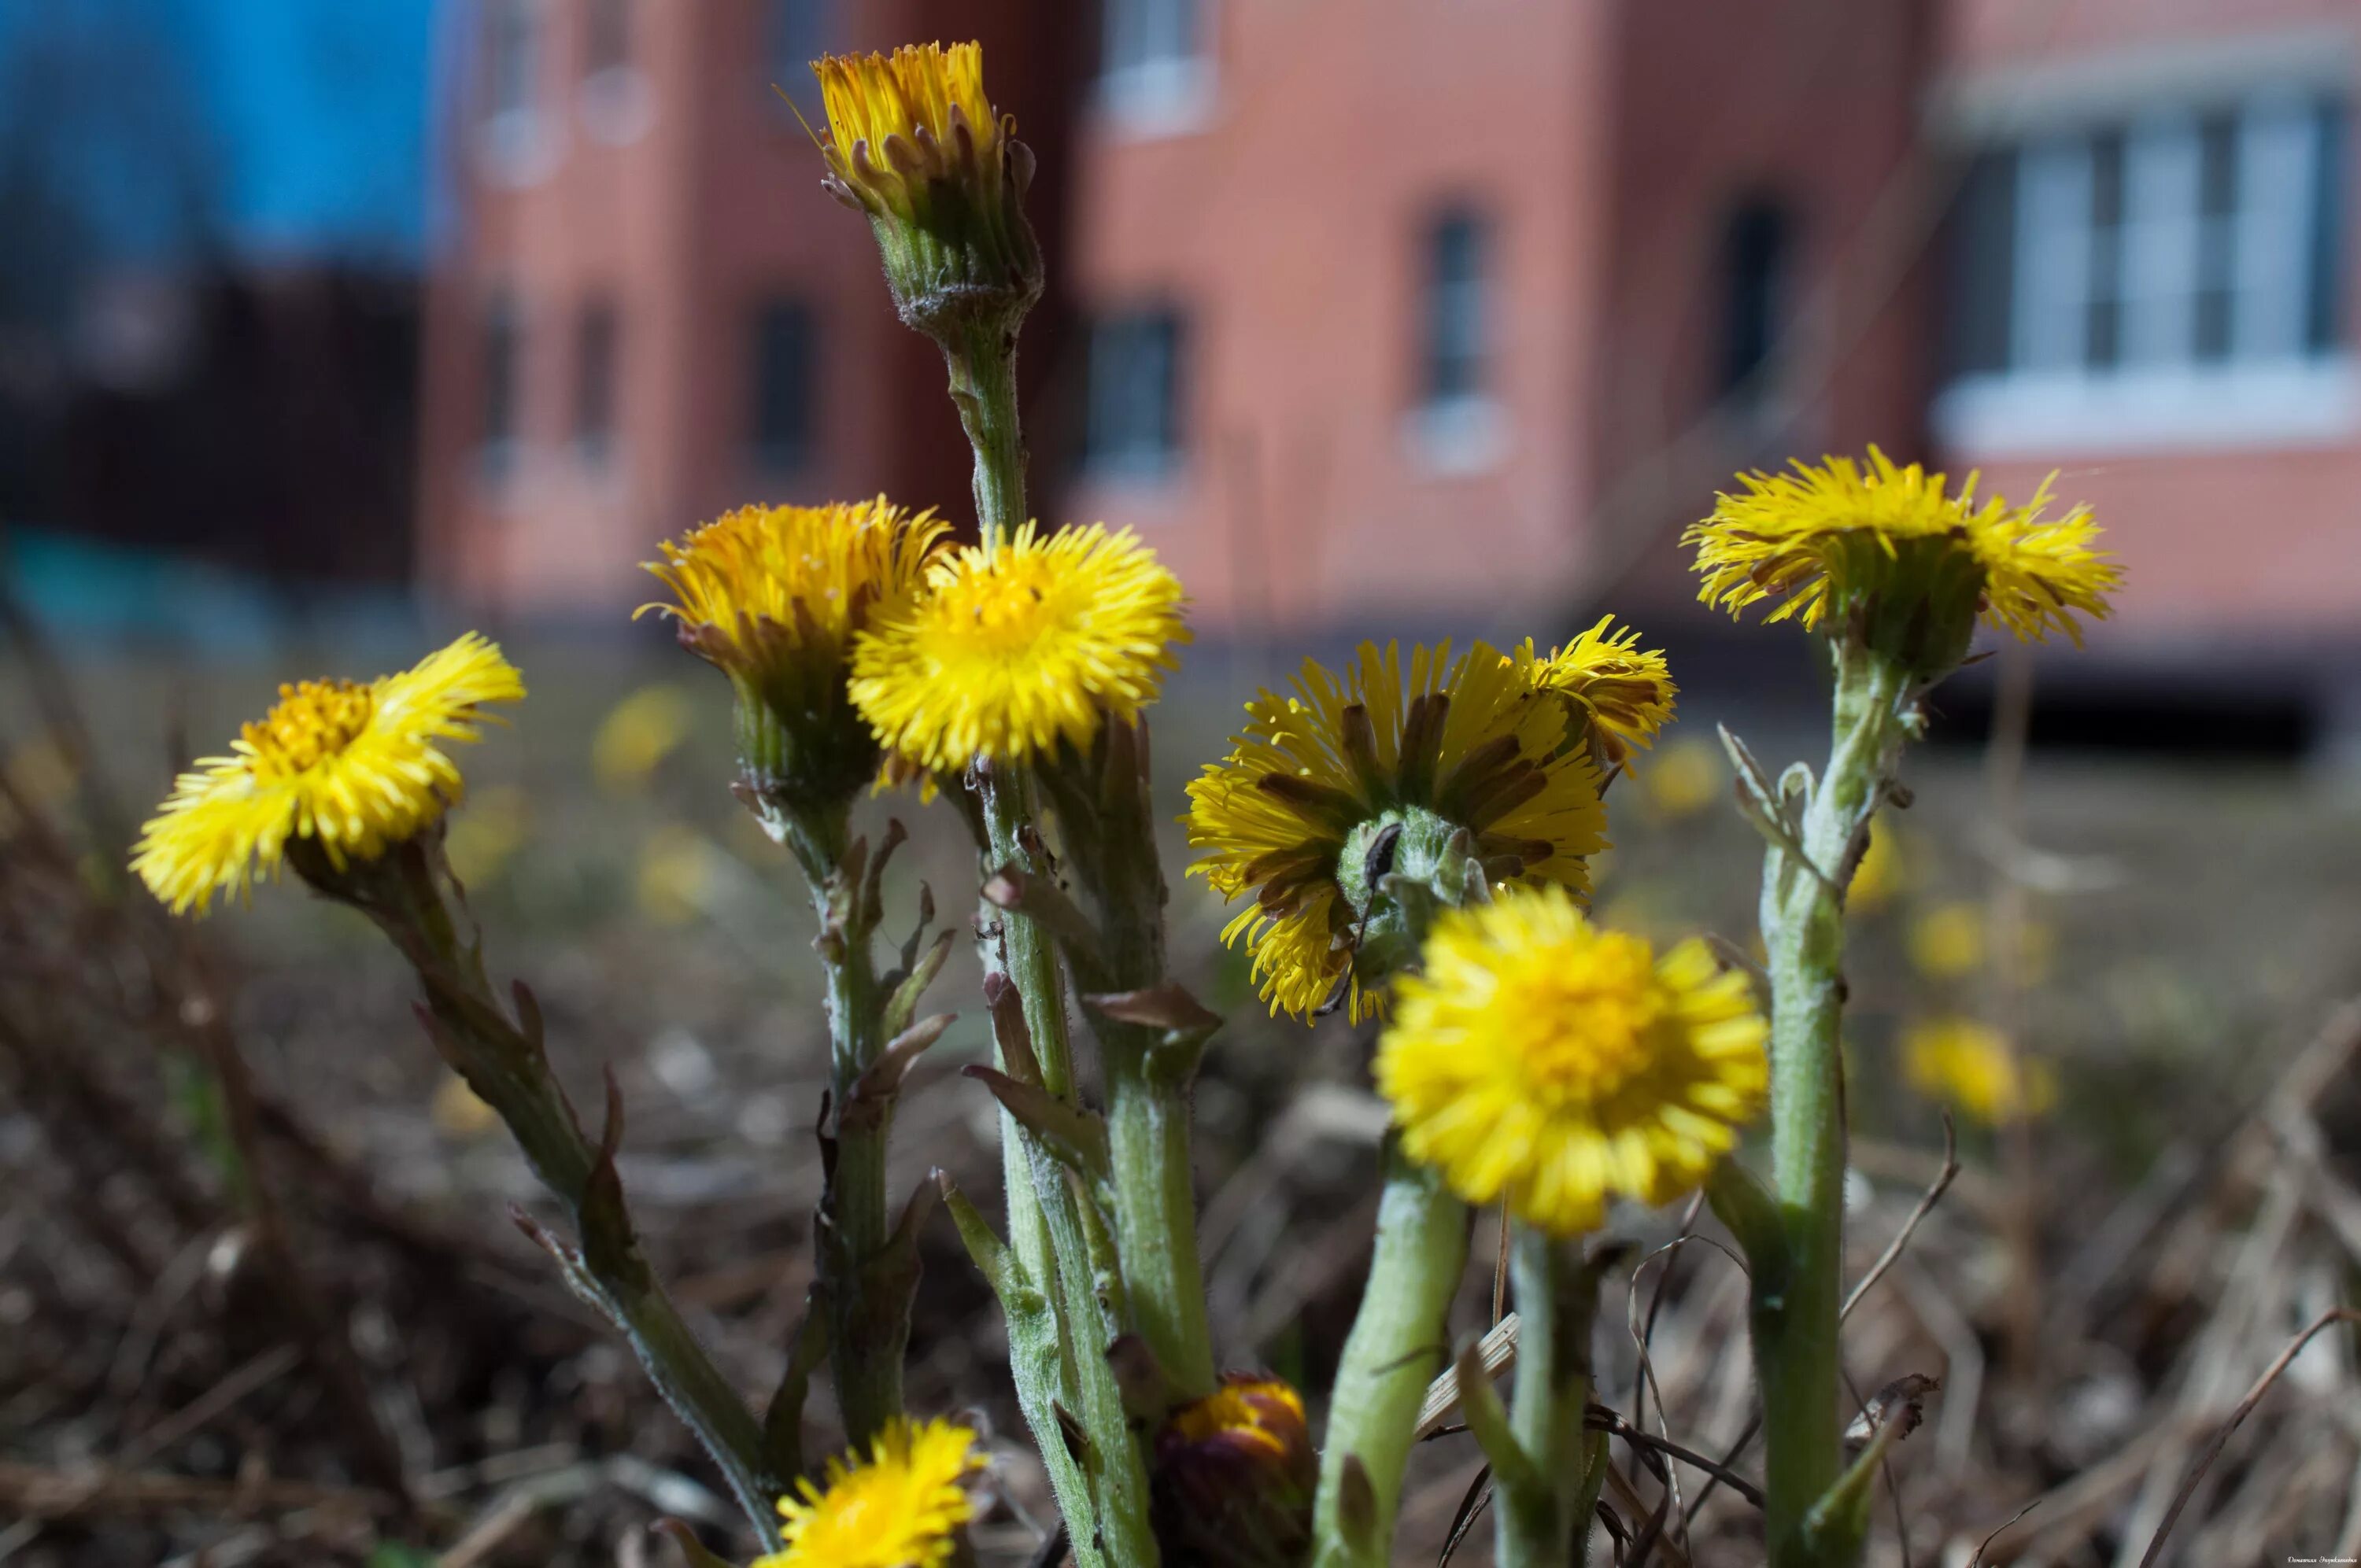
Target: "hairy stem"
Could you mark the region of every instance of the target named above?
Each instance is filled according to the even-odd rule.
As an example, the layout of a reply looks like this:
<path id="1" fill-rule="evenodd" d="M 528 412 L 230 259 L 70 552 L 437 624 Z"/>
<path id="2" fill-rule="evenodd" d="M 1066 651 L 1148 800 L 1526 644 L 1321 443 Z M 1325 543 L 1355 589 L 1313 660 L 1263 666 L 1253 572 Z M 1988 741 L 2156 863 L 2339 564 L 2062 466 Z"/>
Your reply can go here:
<path id="1" fill-rule="evenodd" d="M 1767 855 L 1760 913 L 1773 989 L 1772 1075 L 1773 1183 L 1784 1245 L 1777 1267 L 1757 1270 L 1752 1325 L 1765 1410 L 1767 1531 L 1778 1568 L 1842 1568 L 1815 1555 L 1801 1529 L 1813 1506 L 1841 1474 L 1839 1319 L 1842 1293 L 1844 1107 L 1839 1037 L 1844 985 L 1841 886 L 1850 876 L 1855 839 L 1875 808 L 1907 729 L 1911 679 L 1899 663 L 1851 639 L 1834 641 L 1836 674 L 1832 747 L 1825 772 L 1805 804 L 1800 840 L 1806 864 L 1776 846 Z"/>

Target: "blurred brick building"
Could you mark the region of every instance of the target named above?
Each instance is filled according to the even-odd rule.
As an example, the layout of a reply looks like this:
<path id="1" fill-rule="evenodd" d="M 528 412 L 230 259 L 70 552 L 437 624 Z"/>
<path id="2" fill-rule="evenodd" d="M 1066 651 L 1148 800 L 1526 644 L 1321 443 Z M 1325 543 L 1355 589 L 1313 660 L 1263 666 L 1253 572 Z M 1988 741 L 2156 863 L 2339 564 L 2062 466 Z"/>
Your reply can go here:
<path id="1" fill-rule="evenodd" d="M 1103 0 L 969 8 L 937 0 L 478 0 L 460 8 L 454 148 L 462 237 L 431 297 L 424 526 L 432 579 L 459 596 L 535 608 L 618 604 L 654 539 L 739 501 L 889 490 L 965 512 L 962 454 L 931 352 L 892 321 L 862 224 L 825 202 L 809 143 L 770 84 L 804 93 L 810 53 L 1000 28 L 986 38 L 990 83 L 1045 159 L 1035 206 L 1061 293 L 1027 339 L 1037 505 L 1050 516 L 1135 523 L 1182 574 L 1213 632 L 1368 623 L 1553 626 L 1600 598 L 1670 606 L 1687 598 L 1669 536 L 1737 466 L 1873 442 L 1967 468 L 2015 496 L 2053 466 L 2103 510 L 2137 585 L 2125 605 L 2129 640 L 2361 637 L 2361 532 L 2345 514 L 2361 472 L 2361 410 L 2348 344 L 2345 117 L 2361 11 L 2351 0 Z"/>

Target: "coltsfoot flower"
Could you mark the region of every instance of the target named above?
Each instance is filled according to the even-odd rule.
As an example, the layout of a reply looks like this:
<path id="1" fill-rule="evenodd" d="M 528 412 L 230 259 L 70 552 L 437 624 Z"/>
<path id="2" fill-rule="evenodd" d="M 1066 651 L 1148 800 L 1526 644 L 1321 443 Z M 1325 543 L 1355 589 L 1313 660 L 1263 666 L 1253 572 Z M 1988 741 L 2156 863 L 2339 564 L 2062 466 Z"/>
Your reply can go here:
<path id="1" fill-rule="evenodd" d="M 854 647 L 851 697 L 883 745 L 910 764 L 939 773 L 963 772 L 973 761 L 1027 763 L 1065 742 L 1087 749 L 1104 718 L 1129 724 L 1159 694 L 1163 674 L 1177 665 L 1172 646 L 1187 641 L 1181 585 L 1127 529 L 1111 534 L 1102 524 L 1044 534 L 1029 522 L 990 555 L 974 546 L 961 548 L 930 567 L 924 590 L 882 607 Z"/>
<path id="2" fill-rule="evenodd" d="M 1512 891 L 1491 904 L 1441 913 L 1424 947 L 1424 969 L 1396 982 L 1395 1014 L 1381 1041 L 1375 1070 L 1411 1157 L 1437 1168 L 1453 1190 L 1473 1204 L 1505 1198 L 1515 1216 L 1549 1233 L 1565 1236 L 1598 1228 L 1612 1196 L 1664 1204 L 1698 1185 L 1761 1106 L 1767 1088 L 1766 1028 L 1742 974 L 1722 971 L 1704 942 L 1691 938 L 1659 957 L 1643 938 L 1595 927 L 1561 887 Z"/>
<path id="3" fill-rule="evenodd" d="M 1173 1410 L 1154 1435 L 1151 1481 L 1156 1530 L 1166 1563 L 1173 1568 L 1284 1568 L 1302 1563 L 1311 1541 L 1311 1510 L 1318 1467 L 1300 1394 L 1283 1380 L 1233 1372 L 1213 1393 Z"/>
<path id="4" fill-rule="evenodd" d="M 2080 643 L 2081 617 L 2105 618 L 2122 571 L 2096 544 L 2099 529 L 2086 506 L 2047 518 L 2053 474 L 2022 507 L 1997 497 L 1978 502 L 1974 474 L 1953 494 L 1943 475 L 1895 465 L 1872 445 L 1866 466 L 1831 456 L 1817 468 L 1796 461 L 1790 473 L 1741 475 L 1743 493 L 1719 495 L 1712 514 L 1687 529 L 1683 543 L 1696 546 L 1701 600 L 1738 612 L 1760 600 L 1784 596 L 1768 620 L 1798 618 L 1806 628 L 1863 616 L 1872 642 L 1888 641 L 1925 674 L 1940 674 L 1961 658 L 1976 616 L 2028 641 L 2059 631 Z"/>
<path id="5" fill-rule="evenodd" d="M 829 1461 L 824 1489 L 807 1477 L 797 1483 L 797 1495 L 780 1499 L 785 1551 L 759 1558 L 752 1568 L 939 1568 L 953 1558 L 958 1530 L 972 1517 L 973 1504 L 964 1482 L 984 1464 L 972 1430 L 940 1418 L 921 1422 L 898 1416 L 888 1422 L 866 1456 Z"/>
<path id="6" fill-rule="evenodd" d="M 1566 706 L 1538 689 L 1529 647 L 1506 655 L 1479 641 L 1455 663 L 1447 645 L 1413 648 L 1406 668 L 1396 647 L 1364 644 L 1342 677 L 1308 660 L 1287 697 L 1265 691 L 1246 705 L 1248 722 L 1228 755 L 1190 785 L 1189 841 L 1207 852 L 1191 869 L 1228 899 L 1252 892 L 1256 901 L 1225 927 L 1224 942 L 1247 945 L 1259 993 L 1274 1009 L 1307 1018 L 1353 970 L 1355 913 L 1339 877 L 1349 838 L 1388 812 L 1416 808 L 1468 831 L 1489 879 L 1587 888 L 1585 857 L 1606 847 L 1597 770 L 1585 748 L 1566 748 Z M 1356 1022 L 1378 1009 L 1378 994 L 1350 981 L 1350 1014 Z"/>
<path id="7" fill-rule="evenodd" d="M 2048 1062 L 2036 1058 L 2020 1058 L 2010 1051 L 2006 1037 L 1988 1025 L 1968 1017 L 1943 1017 L 1918 1022 L 1906 1029 L 1902 1044 L 1906 1075 L 1915 1088 L 1955 1106 L 1973 1120 L 1991 1126 L 2018 1115 L 2039 1116 L 2051 1108 L 2057 1096 L 2056 1074 Z"/>
<path id="8" fill-rule="evenodd" d="M 373 861 L 434 825 L 465 791 L 462 776 L 446 746 L 477 739 L 484 704 L 521 700 L 526 692 L 520 674 L 490 641 L 471 631 L 407 671 L 364 683 L 326 678 L 280 686 L 280 700 L 262 719 L 245 724 L 228 756 L 204 757 L 182 775 L 136 845 L 130 867 L 172 912 L 205 914 L 217 894 L 244 894 L 255 881 L 274 877 L 292 840 L 315 846 L 332 868 Z"/>
<path id="9" fill-rule="evenodd" d="M 1677 687 L 1670 678 L 1668 660 L 1662 651 L 1642 650 L 1636 628 L 1612 630 L 1614 618 L 1609 614 L 1568 643 L 1534 662 L 1534 682 L 1574 706 L 1585 719 L 1588 742 L 1603 767 L 1623 763 L 1633 748 L 1647 749 L 1673 715 Z"/>
<path id="10" fill-rule="evenodd" d="M 1041 254 L 1021 205 L 1035 166 L 1029 150 L 1014 137 L 1015 121 L 995 112 L 983 90 L 979 43 L 906 45 L 891 54 L 829 56 L 814 63 L 829 121 L 826 188 L 841 202 L 871 217 L 897 303 L 910 324 L 929 328 L 945 313 L 980 305 L 987 310 L 1027 309 L 1042 288 Z"/>
<path id="11" fill-rule="evenodd" d="M 944 553 L 948 525 L 928 511 L 913 514 L 880 496 L 870 501 L 814 506 L 748 506 L 659 546 L 664 559 L 644 566 L 671 590 L 676 601 L 641 607 L 675 620 L 681 643 L 729 674 L 739 696 L 741 753 L 756 771 L 778 776 L 756 781 L 818 800 L 842 797 L 869 781 L 879 764 L 875 746 L 847 696 L 852 643 L 880 605 L 910 595 Z M 785 745 L 769 747 L 748 725 L 773 727 Z"/>

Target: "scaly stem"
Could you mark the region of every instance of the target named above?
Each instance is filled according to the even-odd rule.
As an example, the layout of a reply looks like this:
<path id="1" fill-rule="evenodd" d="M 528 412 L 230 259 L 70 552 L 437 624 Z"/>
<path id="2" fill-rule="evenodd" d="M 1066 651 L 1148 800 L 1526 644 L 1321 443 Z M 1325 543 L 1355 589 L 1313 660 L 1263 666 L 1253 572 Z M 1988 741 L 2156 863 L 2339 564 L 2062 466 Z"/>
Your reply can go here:
<path id="1" fill-rule="evenodd" d="M 1496 1504 L 1497 1559 L 1499 1568 L 1563 1568 L 1576 1561 L 1587 1536 L 1587 1520 L 1573 1511 L 1586 1486 L 1588 1451 L 1582 1422 L 1589 1387 L 1587 1341 L 1597 1282 L 1584 1271 L 1567 1270 L 1558 1243 L 1532 1227 L 1517 1223 L 1512 1231 L 1511 1270 L 1520 1326 L 1510 1423 L 1516 1444 L 1531 1461 L 1534 1485 L 1507 1486 Z"/>
<path id="2" fill-rule="evenodd" d="M 1427 1383 L 1448 1361 L 1447 1314 L 1466 1264 L 1470 1212 L 1432 1170 L 1411 1164 L 1389 1139 L 1375 1251 L 1361 1305 L 1344 1350 L 1333 1394 L 1314 1513 L 1315 1568 L 1382 1568 L 1389 1563 L 1402 1477 Z M 1486 896 L 1486 885 L 1469 860 L 1464 834 L 1422 811 L 1378 831 L 1391 831 L 1390 872 L 1370 858 L 1374 833 L 1347 840 L 1339 878 L 1364 925 L 1388 927 L 1395 935 L 1384 950 L 1413 959 L 1438 906 Z"/>
<path id="3" fill-rule="evenodd" d="M 338 884 L 307 873 L 316 885 L 353 903 L 378 922 L 412 962 L 424 987 L 439 1047 L 474 1091 L 502 1117 L 539 1179 L 566 1211 L 580 1240 L 579 1249 L 549 1244 L 572 1288 L 620 1331 L 663 1397 L 712 1457 L 767 1551 L 781 1545 L 776 1503 L 786 1484 L 772 1464 L 760 1423 L 699 1344 L 641 1252 L 610 1158 L 584 1135 L 571 1105 L 549 1069 L 535 1015 L 515 1022 L 493 997 L 476 941 L 460 937 L 423 849 L 414 843 Z"/>
<path id="4" fill-rule="evenodd" d="M 1773 991 L 1772 1094 L 1773 1183 L 1784 1245 L 1777 1267 L 1757 1268 L 1752 1329 L 1765 1411 L 1767 1530 L 1777 1568 L 1842 1568 L 1816 1559 L 1799 1527 L 1841 1471 L 1839 1323 L 1843 1245 L 1844 1100 L 1839 1049 L 1843 978 L 1842 883 L 1849 875 L 1851 847 L 1876 806 L 1907 729 L 1912 681 L 1903 665 L 1852 639 L 1832 640 L 1836 668 L 1833 738 L 1827 769 L 1805 805 L 1800 845 L 1809 865 L 1778 846 L 1768 850 L 1760 911 Z"/>
<path id="5" fill-rule="evenodd" d="M 1069 1440 L 1055 1419 L 1060 1395 L 1070 1396 L 1088 1445 L 1092 1506 L 1084 1510 L 1061 1486 L 1060 1500 L 1077 1552 L 1094 1551 L 1126 1568 L 1152 1568 L 1159 1552 L 1149 1525 L 1145 1463 L 1105 1355 L 1111 1340 L 1078 1205 L 1082 1201 L 1035 1138 L 1003 1113 L 1004 1163 L 1013 1248 L 1061 1320 L 1064 1340 L 1060 1389 L 1023 1391 L 1022 1401 L 1044 1456 L 1062 1453 Z M 1016 321 L 971 316 L 943 344 L 952 396 L 975 455 L 974 488 L 981 546 L 988 556 L 1005 544 L 1025 517 L 1024 456 L 1016 384 Z M 1002 952 L 994 958 L 1019 993 L 1044 1089 L 1065 1100 L 1074 1095 L 1073 1061 L 1060 963 L 1050 935 L 1019 911 L 994 911 Z M 1040 851 L 1032 780 L 1022 773 L 980 762 L 974 772 L 991 868 L 1014 867 L 1031 875 L 1050 875 Z M 1018 1377 L 1038 1377 L 1039 1357 L 1011 1360 Z"/>
<path id="6" fill-rule="evenodd" d="M 1420 1407 L 1429 1383 L 1447 1362 L 1446 1319 L 1468 1255 L 1468 1209 L 1446 1190 L 1435 1172 L 1410 1163 L 1389 1140 L 1373 1259 L 1363 1299 L 1343 1353 L 1332 1394 L 1314 1517 L 1317 1568 L 1384 1568 L 1388 1564 L 1402 1480 Z M 1354 1466 L 1367 1481 L 1366 1496 L 1346 1475 Z"/>

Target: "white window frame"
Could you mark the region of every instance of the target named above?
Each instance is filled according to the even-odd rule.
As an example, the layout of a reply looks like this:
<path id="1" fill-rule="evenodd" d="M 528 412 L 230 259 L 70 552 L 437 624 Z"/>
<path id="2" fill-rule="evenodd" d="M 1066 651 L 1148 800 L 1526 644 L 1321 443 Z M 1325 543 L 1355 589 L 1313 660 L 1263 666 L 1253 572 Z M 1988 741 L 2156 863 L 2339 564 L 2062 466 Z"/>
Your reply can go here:
<path id="1" fill-rule="evenodd" d="M 1215 76 L 1210 48 L 1215 0 L 1101 0 L 1102 59 L 1094 93 L 1098 112 L 1119 135 L 1141 138 L 1189 134 L 1202 129 L 1213 116 Z M 1148 12 L 1166 5 L 1191 8 L 1193 35 L 1180 47 L 1173 47 L 1173 40 L 1144 44 L 1134 49 L 1124 47 L 1126 31 L 1149 25 Z"/>
<path id="2" fill-rule="evenodd" d="M 1938 392 L 1930 413 L 1937 438 L 1963 455 L 2001 457 L 2095 453 L 2319 445 L 2361 436 L 2361 373 L 2347 342 L 2315 347 L 2307 341 L 2323 101 L 2337 95 L 2309 76 L 2241 85 L 2233 93 L 2179 92 L 2127 115 L 2114 103 L 2109 119 L 1999 127 L 2017 138 L 2015 235 L 2007 369 L 1960 376 Z M 2199 293 L 2205 284 L 2211 220 L 2203 211 L 2202 113 L 2232 115 L 2236 196 L 2228 214 L 2230 321 L 2222 357 L 2200 358 L 2196 341 Z M 2098 134 L 2120 130 L 2123 147 L 2114 358 L 2094 366 L 2089 334 L 2094 282 L 2093 149 Z M 2349 236 L 2338 235 L 2335 289 L 2347 287 Z M 2325 215 L 2349 228 L 2349 214 L 2341 203 Z"/>

